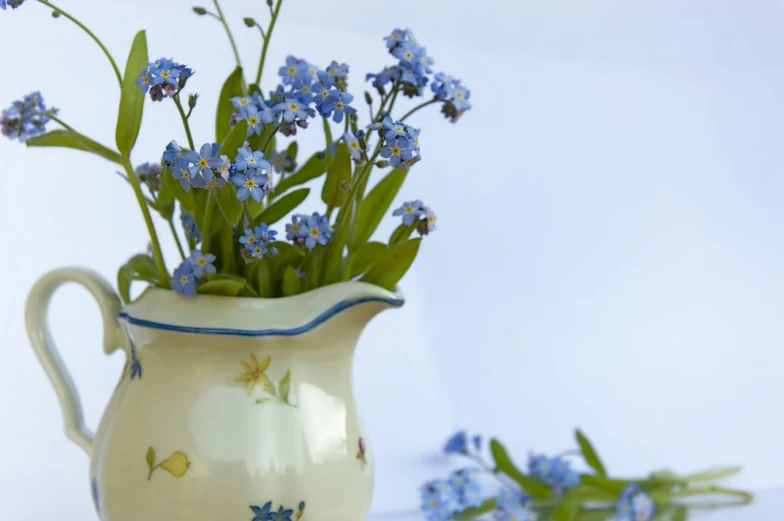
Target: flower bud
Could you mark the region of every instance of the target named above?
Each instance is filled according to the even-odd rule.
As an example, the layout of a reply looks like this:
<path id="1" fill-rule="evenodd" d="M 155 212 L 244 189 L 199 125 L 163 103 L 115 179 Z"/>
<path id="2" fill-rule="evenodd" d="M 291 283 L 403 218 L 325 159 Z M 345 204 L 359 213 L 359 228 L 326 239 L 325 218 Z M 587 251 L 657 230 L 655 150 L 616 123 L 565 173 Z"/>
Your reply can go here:
<path id="1" fill-rule="evenodd" d="M 207 14 L 207 10 L 205 8 L 201 7 L 193 7 L 193 11 L 198 15 L 202 16 Z"/>
<path id="2" fill-rule="evenodd" d="M 195 94 L 190 94 L 188 100 L 188 105 L 190 109 L 196 108 L 195 107 L 197 103 L 197 100 L 199 96 L 197 93 L 193 93 Z"/>
<path id="3" fill-rule="evenodd" d="M 383 160 L 379 160 L 381 161 L 378 161 L 374 164 L 379 168 L 385 168 L 389 166 L 389 161 Z"/>
<path id="4" fill-rule="evenodd" d="M 55 18 L 55 19 L 60 17 L 61 16 L 61 12 L 57 10 L 53 10 L 51 14 L 52 17 Z"/>
<path id="5" fill-rule="evenodd" d="M 298 126 L 304 129 L 306 129 L 308 126 L 308 122 L 304 120 L 298 120 L 296 123 Z"/>
<path id="6" fill-rule="evenodd" d="M 273 0 L 267 0 L 267 2 L 266 2 L 269 7 L 272 7 L 273 5 Z"/>
<path id="7" fill-rule="evenodd" d="M 243 19 L 243 20 L 246 26 L 251 28 L 255 26 L 256 26 L 256 21 L 251 17 L 247 17 Z"/>
<path id="8" fill-rule="evenodd" d="M 367 104 L 371 105 L 373 100 L 369 92 L 365 91 L 365 100 Z"/>

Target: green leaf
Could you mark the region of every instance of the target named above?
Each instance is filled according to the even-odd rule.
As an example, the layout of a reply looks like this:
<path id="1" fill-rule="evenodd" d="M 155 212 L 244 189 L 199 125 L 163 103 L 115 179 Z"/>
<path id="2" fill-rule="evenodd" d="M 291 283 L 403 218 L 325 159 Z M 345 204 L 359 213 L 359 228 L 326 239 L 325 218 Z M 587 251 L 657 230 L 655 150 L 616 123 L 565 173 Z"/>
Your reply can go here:
<path id="1" fill-rule="evenodd" d="M 289 296 L 296 295 L 302 292 L 302 281 L 293 266 L 290 265 L 285 268 L 283 275 L 282 292 L 284 296 Z"/>
<path id="2" fill-rule="evenodd" d="M 218 250 L 220 254 L 217 259 L 218 264 L 218 268 L 222 274 L 237 272 L 237 261 L 235 252 L 239 245 L 237 240 L 234 236 L 233 228 L 225 220 L 221 220 L 221 226 L 215 235 L 217 238 L 219 247 Z"/>
<path id="3" fill-rule="evenodd" d="M 592 445 L 586 436 L 582 433 L 580 429 L 575 429 L 575 437 L 585 460 L 587 464 L 601 476 L 606 476 L 607 473 L 605 468 Z"/>
<path id="4" fill-rule="evenodd" d="M 237 67 L 228 77 L 223 84 L 218 102 L 216 118 L 216 142 L 221 143 L 226 137 L 230 128 L 230 122 L 231 116 L 235 109 L 230 100 L 234 97 L 243 95 L 242 85 L 243 71 L 241 67 Z"/>
<path id="5" fill-rule="evenodd" d="M 268 194 L 268 197 L 257 202 L 250 197 L 247 201 L 249 210 L 254 219 L 262 212 L 264 208 L 264 204 L 265 200 L 270 202 L 270 198 Z"/>
<path id="6" fill-rule="evenodd" d="M 157 195 L 155 203 L 150 205 L 166 220 L 170 220 L 173 214 L 175 205 L 174 204 L 175 199 L 169 188 L 168 183 L 161 182 Z M 161 175 L 166 175 L 165 168 L 162 171 Z"/>
<path id="7" fill-rule="evenodd" d="M 221 279 L 217 280 L 210 280 L 197 286 L 197 293 L 200 294 L 218 295 L 227 296 L 237 296 L 245 285 L 245 280 L 241 281 L 228 279 Z"/>
<path id="8" fill-rule="evenodd" d="M 327 156 L 320 151 L 309 158 L 307 162 L 298 170 L 290 176 L 286 177 L 279 182 L 275 188 L 277 194 L 281 194 L 290 188 L 303 184 L 322 175 L 326 172 L 328 161 Z"/>
<path id="9" fill-rule="evenodd" d="M 77 132 L 66 129 L 57 129 L 29 139 L 25 142 L 28 147 L 63 147 L 93 153 L 117 164 L 123 164 L 120 154 L 104 146 Z"/>
<path id="10" fill-rule="evenodd" d="M 243 209 L 242 204 L 237 198 L 237 192 L 235 187 L 232 183 L 228 183 L 222 187 L 214 189 L 217 203 L 221 213 L 226 220 L 231 226 L 235 226 L 241 218 Z"/>
<path id="11" fill-rule="evenodd" d="M 670 521 L 686 521 L 688 517 L 688 508 L 684 505 L 677 505 L 674 509 L 670 518 Z"/>
<path id="12" fill-rule="evenodd" d="M 286 375 L 281 380 L 279 383 L 279 391 L 281 400 L 286 403 L 289 403 L 290 381 L 290 371 L 287 371 Z"/>
<path id="13" fill-rule="evenodd" d="M 385 176 L 368 194 L 361 204 L 356 223 L 355 233 L 350 247 L 351 251 L 368 241 L 376 229 L 381 220 L 387 213 L 391 205 L 407 175 L 407 170 L 394 169 Z"/>
<path id="14" fill-rule="evenodd" d="M 416 238 L 391 246 L 383 252 L 360 280 L 364 282 L 368 282 L 389 290 L 393 290 L 396 285 L 409 269 L 417 254 L 420 246 L 421 238 Z"/>
<path id="15" fill-rule="evenodd" d="M 264 298 L 271 298 L 275 296 L 275 287 L 273 281 L 273 271 L 271 263 L 271 257 L 267 256 L 261 260 L 256 262 L 254 267 L 255 271 L 255 276 L 256 282 L 255 287 L 259 295 Z"/>
<path id="16" fill-rule="evenodd" d="M 407 240 L 415 229 L 415 224 L 408 226 L 404 224 L 400 224 L 395 230 L 390 237 L 389 241 L 389 245 L 391 246 Z"/>
<path id="17" fill-rule="evenodd" d="M 351 182 L 351 157 L 346 143 L 340 143 L 330 164 L 327 170 L 327 174 L 321 195 L 322 201 L 330 207 L 340 207 L 345 203 L 348 197 L 348 192 L 341 188 L 341 184 Z"/>
<path id="18" fill-rule="evenodd" d="M 221 154 L 225 154 L 233 161 L 237 154 L 238 149 L 242 147 L 245 141 L 247 129 L 247 124 L 246 120 L 242 119 L 233 127 L 224 140 L 221 145 L 221 149 L 220 150 Z"/>
<path id="19" fill-rule="evenodd" d="M 182 187 L 179 181 L 173 178 L 172 172 L 168 170 L 163 170 L 162 174 L 163 181 L 174 198 L 179 201 L 183 209 L 193 214 L 195 211 L 195 200 L 191 192 L 186 192 Z"/>
<path id="20" fill-rule="evenodd" d="M 263 210 L 254 221 L 257 225 L 262 222 L 271 225 L 278 222 L 296 208 L 306 199 L 310 192 L 310 188 L 301 188 L 283 196 L 279 200 L 275 201 Z"/>
<path id="21" fill-rule="evenodd" d="M 526 475 L 517 468 L 512 461 L 503 445 L 497 439 L 492 439 L 490 445 L 492 455 L 498 470 L 502 472 L 515 481 L 533 498 L 546 498 L 552 495 L 550 487 L 546 484 L 532 477 Z"/>
<path id="22" fill-rule="evenodd" d="M 155 465 L 156 454 L 154 449 L 153 447 L 149 447 L 146 457 L 146 461 L 148 465 L 148 466 L 151 473 Z"/>
<path id="23" fill-rule="evenodd" d="M 288 146 L 286 151 L 288 156 L 295 162 L 296 158 L 298 151 L 298 145 L 296 141 L 292 141 Z"/>
<path id="24" fill-rule="evenodd" d="M 124 264 L 118 271 L 117 280 L 118 290 L 125 303 L 130 303 L 130 286 L 132 281 L 146 281 L 155 284 L 160 283 L 159 279 L 157 266 L 153 258 L 146 254 L 137 254 Z"/>
<path id="25" fill-rule="evenodd" d="M 351 267 L 351 272 L 348 274 L 351 279 L 365 272 L 378 258 L 387 249 L 387 245 L 380 242 L 366 242 L 355 251 L 349 254 L 348 259 L 348 263 Z"/>
<path id="26" fill-rule="evenodd" d="M 248 93 L 252 95 L 252 94 L 257 93 L 261 94 L 262 93 L 260 88 L 258 84 L 254 83 L 253 83 L 248 86 Z"/>
<path id="27" fill-rule="evenodd" d="M 727 467 L 725 468 L 717 468 L 685 476 L 682 479 L 689 482 L 700 481 L 713 481 L 725 478 L 739 473 L 742 469 L 742 467 Z"/>
<path id="28" fill-rule="evenodd" d="M 135 36 L 126 65 L 122 83 L 120 103 L 116 132 L 116 143 L 120 153 L 127 156 L 134 147 L 141 125 L 145 95 L 136 84 L 136 80 L 148 63 L 147 41 L 145 31 L 139 31 Z"/>
<path id="29" fill-rule="evenodd" d="M 584 490 L 578 485 L 571 488 L 565 492 L 561 501 L 553 515 L 553 521 L 573 521 L 576 517 L 582 505 L 583 494 Z"/>
<path id="30" fill-rule="evenodd" d="M 274 386 L 275 385 L 268 381 L 264 381 L 262 384 L 262 389 L 263 387 L 264 391 L 276 397 L 278 396 L 277 392 Z"/>
<path id="31" fill-rule="evenodd" d="M 266 146 L 262 152 L 263 152 L 265 158 L 268 159 L 270 158 L 272 153 L 276 150 L 276 139 L 274 135 L 268 139 L 269 140 L 265 139 Z"/>
<path id="32" fill-rule="evenodd" d="M 347 235 L 347 227 L 343 226 L 335 231 L 330 243 L 326 246 L 323 261 L 321 265 L 320 282 L 322 287 L 323 286 L 341 281 L 341 272 L 343 261 L 343 257 Z M 341 211 L 347 212 L 345 222 L 351 222 L 353 210 L 353 206 L 349 205 Z"/>
<path id="33" fill-rule="evenodd" d="M 259 398 L 254 402 L 257 404 L 262 404 L 267 402 L 271 400 L 270 399 L 265 397 L 261 397 L 263 398 Z"/>
<path id="34" fill-rule="evenodd" d="M 469 508 L 464 510 L 458 514 L 452 516 L 452 520 L 464 520 L 471 519 L 492 511 L 496 508 L 496 498 L 488 498 L 483 501 L 479 507 Z"/>

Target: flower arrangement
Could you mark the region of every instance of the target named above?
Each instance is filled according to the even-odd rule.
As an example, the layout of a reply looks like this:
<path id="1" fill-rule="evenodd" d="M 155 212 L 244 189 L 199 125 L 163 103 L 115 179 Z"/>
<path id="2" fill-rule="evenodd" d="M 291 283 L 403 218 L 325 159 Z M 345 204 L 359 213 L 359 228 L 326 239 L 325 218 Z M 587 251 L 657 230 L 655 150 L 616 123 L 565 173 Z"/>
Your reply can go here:
<path id="1" fill-rule="evenodd" d="M 738 499 L 739 504 L 749 503 L 754 498 L 750 493 L 718 486 L 713 481 L 738 473 L 740 468 L 720 468 L 684 476 L 668 471 L 653 472 L 647 477 L 628 479 L 612 478 L 587 437 L 579 429 L 574 433 L 578 449 L 553 457 L 530 453 L 526 473 L 517 467 L 500 441 L 492 438 L 489 447 L 494 463 L 485 460 L 481 435 L 471 437 L 464 431 L 458 431 L 445 443 L 444 452 L 450 455 L 459 455 L 472 461 L 478 468 L 466 468 L 455 471 L 448 478 L 431 481 L 421 487 L 422 509 L 429 521 L 444 521 L 450 519 L 471 519 L 493 511 L 495 521 L 529 521 L 535 519 L 561 521 L 583 520 L 598 521 L 650 521 L 656 519 L 686 520 L 688 507 L 677 500 L 702 495 L 711 496 L 724 495 Z M 483 473 L 498 482 L 497 495 L 483 500 L 479 481 Z M 580 456 L 589 472 L 579 473 L 573 468 L 569 456 Z"/>
<path id="2" fill-rule="evenodd" d="M 423 107 L 438 104 L 446 118 L 454 122 L 471 107 L 469 90 L 458 80 L 443 73 L 434 74 L 432 59 L 410 30 L 395 29 L 384 41 L 396 63 L 366 77 L 377 96 L 364 92 L 370 123 L 361 127 L 354 96 L 349 93 L 349 65 L 333 61 L 323 69 L 291 55 L 278 70 L 279 84 L 270 92 L 261 87 L 267 51 L 284 0 L 265 0 L 270 14 L 266 30 L 252 17 L 243 19 L 246 26 L 260 29 L 262 40 L 259 64 L 252 82 L 247 81 L 232 33 L 218 1 L 214 0 L 214 12 L 198 6 L 193 9 L 197 15 L 214 18 L 225 28 L 237 64 L 223 85 L 217 105 L 214 139 L 195 141 L 188 120 L 200 101 L 196 92 L 184 97 L 196 71 L 167 57 L 149 61 L 145 31 L 136 34 L 123 74 L 100 39 L 81 22 L 47 0 L 35 0 L 50 9 L 54 18 L 67 18 L 90 36 L 108 58 L 121 89 L 114 150 L 67 125 L 36 91 L 15 102 L 0 115 L 1 134 L 34 147 L 65 147 L 95 154 L 119 166 L 123 177 L 135 194 L 150 236 L 150 251 L 131 258 L 118 272 L 118 288 L 124 300 L 129 302 L 131 281 L 141 281 L 186 295 L 207 294 L 254 297 L 289 296 L 339 281 L 362 280 L 391 290 L 411 266 L 419 250 L 421 238 L 436 230 L 436 214 L 420 200 L 411 200 L 390 213 L 402 221 L 386 242 L 370 240 L 386 214 L 411 168 L 422 159 L 419 132 L 408 119 Z M 171 102 L 177 107 L 187 141 L 162 144 L 160 158 L 133 166 L 131 155 L 140 130 L 146 97 L 155 102 Z M 181 257 L 180 265 L 168 271 L 152 216 L 155 211 L 168 223 Z M 320 118 L 326 145 L 301 162 L 297 143 L 292 138 Z M 312 189 L 302 185 L 322 177 L 321 210 L 299 213 Z M 426 99 L 398 118 L 392 114 L 400 97 Z M 25 0 L 0 0 L 0 9 L 19 8 Z M 387 170 L 376 186 L 368 186 L 373 169 Z M 272 229 L 291 214 L 283 229 Z M 46 131 L 52 121 L 63 128 Z M 174 224 L 178 211 L 182 233 Z"/>

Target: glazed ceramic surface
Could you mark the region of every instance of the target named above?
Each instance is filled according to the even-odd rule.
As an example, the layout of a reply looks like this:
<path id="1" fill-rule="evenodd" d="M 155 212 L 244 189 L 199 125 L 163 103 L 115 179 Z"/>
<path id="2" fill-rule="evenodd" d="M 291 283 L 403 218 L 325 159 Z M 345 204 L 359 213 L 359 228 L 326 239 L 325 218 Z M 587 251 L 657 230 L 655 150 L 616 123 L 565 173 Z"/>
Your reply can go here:
<path id="1" fill-rule="evenodd" d="M 183 297 L 170 291 L 150 289 L 124 309 L 108 283 L 89 270 L 65 269 L 46 275 L 34 288 L 27 303 L 27 325 L 32 344 L 59 396 L 67 435 L 91 456 L 89 481 L 98 514 L 103 521 L 243 521 L 364 521 L 369 510 L 373 483 L 373 461 L 356 412 L 351 383 L 352 355 L 362 329 L 373 316 L 387 307 L 403 305 L 400 296 L 371 285 L 352 281 L 325 287 L 298 296 L 275 299 L 255 299 L 212 296 Z M 85 428 L 78 397 L 48 333 L 45 314 L 52 294 L 60 284 L 71 281 L 84 285 L 99 301 L 104 319 L 104 352 L 124 349 L 128 360 L 95 437 Z"/>

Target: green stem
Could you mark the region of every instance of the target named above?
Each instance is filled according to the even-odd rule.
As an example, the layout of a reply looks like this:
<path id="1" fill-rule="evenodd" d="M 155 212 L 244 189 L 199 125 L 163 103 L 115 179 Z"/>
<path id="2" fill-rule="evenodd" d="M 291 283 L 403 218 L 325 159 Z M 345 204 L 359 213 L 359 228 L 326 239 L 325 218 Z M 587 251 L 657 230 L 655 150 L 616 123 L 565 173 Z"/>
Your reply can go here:
<path id="1" fill-rule="evenodd" d="M 264 66 L 269 43 L 278 15 L 283 0 L 277 0 L 276 6 L 272 12 L 270 23 L 266 32 L 262 49 L 259 66 L 256 77 L 255 84 L 261 87 L 261 79 Z"/>
<path id="2" fill-rule="evenodd" d="M 189 125 L 188 119 L 184 111 L 178 93 L 172 98 L 180 114 L 185 130 L 190 149 L 195 150 L 194 143 Z"/>
<path id="3" fill-rule="evenodd" d="M 210 235 L 211 221 L 212 205 L 214 197 L 214 189 L 208 191 L 208 193 L 203 224 L 201 249 L 202 253 L 208 253 Z"/>
<path id="4" fill-rule="evenodd" d="M 327 148 L 332 144 L 333 138 L 330 125 L 327 118 L 322 118 L 323 122 L 323 127 L 325 135 L 326 145 Z"/>
<path id="5" fill-rule="evenodd" d="M 743 491 L 721 487 L 714 485 L 709 485 L 709 486 L 690 488 L 685 489 L 671 494 L 671 497 L 681 497 L 710 494 L 717 494 L 733 496 L 741 499 L 743 504 L 750 503 L 753 499 L 753 494 Z"/>
<path id="6" fill-rule="evenodd" d="M 230 29 L 228 25 L 224 16 L 218 0 L 212 0 L 218 13 L 218 18 L 224 27 L 229 39 L 237 65 L 237 66 L 241 68 L 241 63 L 236 44 Z"/>
<path id="7" fill-rule="evenodd" d="M 388 109 L 387 112 L 391 114 L 400 89 L 399 87 L 394 89 L 394 92 Z"/>
<path id="8" fill-rule="evenodd" d="M 168 220 L 169 227 L 175 239 L 176 244 L 179 252 L 181 256 L 182 260 L 185 260 L 186 256 L 179 237 L 177 233 L 173 222 L 173 218 L 170 217 Z"/>
<path id="9" fill-rule="evenodd" d="M 434 99 L 431 100 L 423 103 L 413 108 L 400 119 L 401 122 L 405 121 L 407 118 L 416 112 L 420 109 L 424 107 L 438 102 L 440 100 Z"/>
<path id="10" fill-rule="evenodd" d="M 275 128 L 275 129 L 266 140 L 261 149 L 263 151 L 265 151 L 279 129 L 280 128 L 279 126 Z"/>
<path id="11" fill-rule="evenodd" d="M 246 200 L 243 204 L 246 216 L 247 216 L 248 221 L 248 225 L 251 229 L 253 227 L 254 219 L 251 211 L 250 208 L 248 200 Z M 243 232 L 242 228 L 241 226 L 240 232 Z"/>
<path id="12" fill-rule="evenodd" d="M 51 8 L 58 12 L 63 16 L 70 20 L 78 26 L 90 36 L 99 46 L 109 60 L 113 68 L 119 84 L 122 88 L 122 76 L 115 61 L 105 46 L 96 35 L 83 24 L 75 18 L 58 7 L 45 0 L 37 0 L 42 4 Z"/>
<path id="13" fill-rule="evenodd" d="M 255 25 L 257 26 L 260 31 L 263 39 L 266 39 L 266 35 L 263 29 L 260 24 L 256 23 Z"/>
<path id="14" fill-rule="evenodd" d="M 126 174 L 132 186 L 145 221 L 151 241 L 154 255 L 158 268 L 160 280 L 160 286 L 165 289 L 170 289 L 169 276 L 165 263 L 159 241 L 145 197 L 142 191 L 137 177 L 134 171 L 128 156 L 123 156 L 123 165 L 126 171 Z"/>

